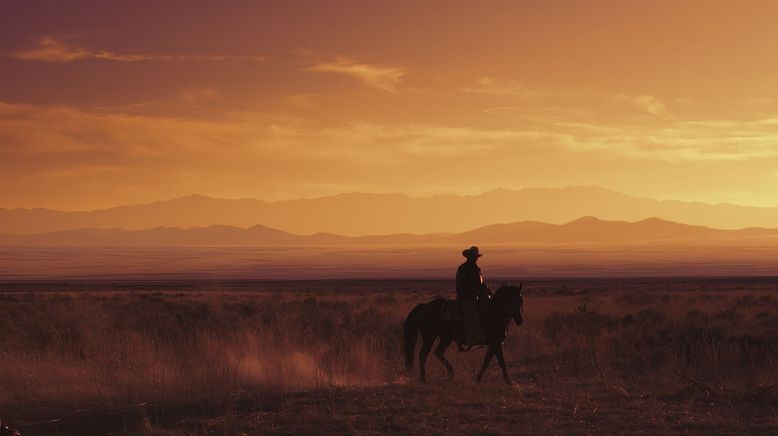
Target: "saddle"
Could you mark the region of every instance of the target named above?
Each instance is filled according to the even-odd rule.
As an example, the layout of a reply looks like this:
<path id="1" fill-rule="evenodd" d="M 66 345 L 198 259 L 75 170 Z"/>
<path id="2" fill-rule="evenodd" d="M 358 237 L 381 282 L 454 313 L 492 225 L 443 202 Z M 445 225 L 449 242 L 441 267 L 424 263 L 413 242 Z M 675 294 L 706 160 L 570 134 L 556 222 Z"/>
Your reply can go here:
<path id="1" fill-rule="evenodd" d="M 457 347 L 460 352 L 465 352 L 480 348 L 487 343 L 464 345 L 465 323 L 464 312 L 461 305 L 454 300 L 447 299 L 441 308 L 441 319 L 456 324 L 455 329 L 455 340 Z"/>
<path id="2" fill-rule="evenodd" d="M 446 321 L 457 323 L 464 323 L 464 313 L 462 307 L 455 300 L 447 299 L 441 308 L 441 320 Z"/>

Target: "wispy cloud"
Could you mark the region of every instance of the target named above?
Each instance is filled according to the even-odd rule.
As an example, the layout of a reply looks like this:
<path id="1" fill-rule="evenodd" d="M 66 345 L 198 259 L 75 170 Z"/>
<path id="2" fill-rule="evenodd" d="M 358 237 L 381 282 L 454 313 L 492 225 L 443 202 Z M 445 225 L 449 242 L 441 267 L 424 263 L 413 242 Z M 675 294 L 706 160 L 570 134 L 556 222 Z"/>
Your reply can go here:
<path id="1" fill-rule="evenodd" d="M 179 91 L 179 95 L 184 102 L 194 107 L 202 108 L 207 104 L 222 99 L 222 94 L 215 89 L 207 87 L 194 88 L 193 86 Z"/>
<path id="2" fill-rule="evenodd" d="M 536 119 L 522 127 L 478 128 L 419 123 L 382 124 L 358 122 L 326 127 L 308 123 L 302 118 L 270 116 L 259 112 L 233 112 L 222 118 L 204 120 L 175 117 L 151 117 L 116 111 L 84 110 L 66 106 L 47 106 L 0 103 L 0 154 L 24 154 L 92 151 L 94 156 L 120 155 L 134 158 L 171 153 L 171 159 L 182 151 L 221 155 L 226 147 L 238 155 L 266 158 L 262 155 L 267 152 L 282 160 L 332 160 L 348 164 L 374 163 L 378 165 L 401 164 L 422 156 L 459 157 L 486 151 L 510 157 L 521 151 L 565 150 L 584 153 L 601 152 L 606 155 L 670 161 L 742 161 L 778 157 L 778 116 L 754 119 L 749 121 L 709 120 L 691 122 L 669 121 L 660 125 L 616 125 L 585 120 L 562 122 L 552 116 L 544 123 Z M 208 89 L 182 90 L 182 98 L 193 100 L 219 98 L 218 92 Z"/>
<path id="3" fill-rule="evenodd" d="M 264 61 L 267 57 L 261 56 L 206 55 L 134 54 L 117 53 L 107 50 L 98 50 L 87 47 L 65 42 L 60 39 L 50 36 L 46 36 L 39 39 L 34 47 L 10 53 L 10 57 L 18 60 L 46 62 L 72 62 L 90 60 L 98 60 L 119 62 L 168 61 Z"/>
<path id="4" fill-rule="evenodd" d="M 752 98 L 746 99 L 743 101 L 748 104 L 755 105 L 766 105 L 774 103 L 774 100 L 770 98 L 762 97 L 756 97 Z"/>
<path id="5" fill-rule="evenodd" d="M 540 170 L 543 162 L 553 162 L 557 168 L 578 168 L 580 162 L 603 161 L 645 170 L 681 166 L 703 180 L 711 180 L 710 168 L 757 164 L 765 167 L 764 172 L 737 173 L 746 180 L 772 179 L 778 155 L 778 116 L 748 120 L 707 120 L 688 122 L 666 119 L 659 123 L 639 120 L 630 125 L 610 124 L 570 113 L 564 123 L 554 111 L 529 121 L 521 114 L 509 125 L 477 128 L 436 123 L 396 123 L 354 122 L 326 125 L 300 117 L 258 112 L 231 112 L 218 117 L 152 116 L 115 110 L 7 103 L 0 102 L 0 185 L 20 186 L 30 199 L 51 195 L 52 189 L 65 196 L 73 192 L 93 192 L 96 199 L 122 192 L 128 199 L 137 193 L 155 192 L 164 197 L 193 191 L 247 196 L 290 195 L 310 195 L 310 186 L 348 185 L 360 189 L 413 191 L 418 186 L 451 183 L 462 189 L 475 186 L 502 186 L 523 174 L 540 177 L 550 172 Z M 198 100 L 220 98 L 213 90 L 182 90 L 182 98 L 197 105 Z M 549 180 L 568 180 L 564 170 Z M 303 181 L 308 187 L 299 192 L 293 190 Z"/>
<path id="6" fill-rule="evenodd" d="M 471 93 L 522 98 L 536 96 L 542 93 L 538 90 L 530 87 L 523 83 L 515 81 L 508 81 L 500 80 L 490 77 L 481 77 L 474 86 L 466 87 L 462 88 L 463 91 Z"/>
<path id="7" fill-rule="evenodd" d="M 372 87 L 393 93 L 398 92 L 398 88 L 402 80 L 407 74 L 408 69 L 401 67 L 377 66 L 343 57 L 340 57 L 333 61 L 319 63 L 307 68 L 308 71 L 343 74 L 359 80 L 367 86 Z"/>
<path id="8" fill-rule="evenodd" d="M 561 143 L 570 149 L 585 152 L 605 152 L 633 158 L 659 160 L 676 163 L 713 162 L 744 162 L 778 158 L 778 117 L 769 116 L 748 121 L 727 120 L 679 121 L 670 120 L 659 126 L 633 125 L 619 125 L 585 122 L 556 123 L 553 131 L 557 133 L 567 132 L 571 134 Z"/>
<path id="9" fill-rule="evenodd" d="M 613 97 L 615 100 L 629 103 L 635 108 L 643 112 L 659 117 L 663 117 L 668 116 L 667 108 L 665 103 L 657 97 L 650 95 L 633 96 L 624 94 L 619 94 Z"/>

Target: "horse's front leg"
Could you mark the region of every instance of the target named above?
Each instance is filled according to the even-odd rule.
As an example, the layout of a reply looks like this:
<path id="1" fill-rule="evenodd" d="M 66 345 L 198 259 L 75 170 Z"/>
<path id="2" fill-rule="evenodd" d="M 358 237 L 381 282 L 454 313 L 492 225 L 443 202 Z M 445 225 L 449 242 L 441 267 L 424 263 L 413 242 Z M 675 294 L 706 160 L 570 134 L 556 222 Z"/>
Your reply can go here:
<path id="1" fill-rule="evenodd" d="M 479 382 L 481 381 L 482 377 L 489 365 L 492 358 L 494 354 L 494 352 L 491 346 L 489 346 L 484 357 L 484 360 L 481 368 L 475 379 L 478 383 Z"/>
<path id="2" fill-rule="evenodd" d="M 509 377 L 507 372 L 507 368 L 504 357 L 503 351 L 502 344 L 498 344 L 495 348 L 494 353 L 497 359 L 500 366 L 505 383 L 509 386 L 511 386 L 512 382 Z"/>

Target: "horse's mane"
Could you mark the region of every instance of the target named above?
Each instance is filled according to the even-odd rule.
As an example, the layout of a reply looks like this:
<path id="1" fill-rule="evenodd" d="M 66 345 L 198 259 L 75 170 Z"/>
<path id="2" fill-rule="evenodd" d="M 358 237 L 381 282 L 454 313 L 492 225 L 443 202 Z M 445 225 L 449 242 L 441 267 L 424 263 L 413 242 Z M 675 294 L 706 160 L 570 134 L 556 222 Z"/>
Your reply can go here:
<path id="1" fill-rule="evenodd" d="M 519 292 L 520 295 L 521 291 L 521 290 L 523 286 L 523 283 L 518 285 L 514 284 L 504 284 L 498 288 L 495 292 L 495 298 L 498 294 L 502 294 L 514 290 Z"/>
<path id="2" fill-rule="evenodd" d="M 492 298 L 493 304 L 499 307 L 509 307 L 516 303 L 511 301 L 514 296 L 518 296 L 518 304 L 520 308 L 523 304 L 523 296 L 520 294 L 523 287 L 523 283 L 518 285 L 512 284 L 505 284 L 496 290 Z"/>

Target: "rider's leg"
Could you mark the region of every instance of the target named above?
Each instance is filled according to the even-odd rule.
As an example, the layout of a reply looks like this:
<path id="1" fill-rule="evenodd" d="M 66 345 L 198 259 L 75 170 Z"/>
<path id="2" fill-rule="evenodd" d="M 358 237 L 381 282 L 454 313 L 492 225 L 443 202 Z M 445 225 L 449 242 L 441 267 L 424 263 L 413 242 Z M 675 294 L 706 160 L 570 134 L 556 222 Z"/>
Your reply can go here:
<path id="1" fill-rule="evenodd" d="M 462 304 L 465 320 L 465 343 L 470 345 L 483 343 L 485 340 L 485 333 L 480 319 L 478 306 L 476 301 L 463 301 Z"/>

